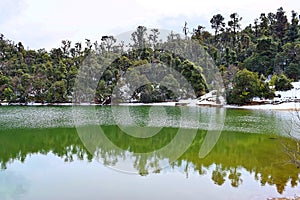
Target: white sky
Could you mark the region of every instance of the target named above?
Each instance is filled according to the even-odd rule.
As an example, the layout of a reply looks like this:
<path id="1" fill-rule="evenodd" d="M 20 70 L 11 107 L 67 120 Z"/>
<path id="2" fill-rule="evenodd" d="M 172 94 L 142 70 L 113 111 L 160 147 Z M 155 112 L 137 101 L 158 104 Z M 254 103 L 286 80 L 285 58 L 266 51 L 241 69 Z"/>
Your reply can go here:
<path id="1" fill-rule="evenodd" d="M 227 22 L 231 13 L 236 12 L 243 18 L 242 23 L 244 26 L 253 23 L 254 19 L 259 17 L 261 13 L 275 12 L 281 5 L 289 18 L 293 9 L 300 14 L 300 5 L 299 0 L 213 0 L 115 0 L 15 0 L 0 0 L 0 32 L 7 38 L 17 42 L 21 41 L 25 47 L 38 49 L 43 48 L 49 49 L 60 46 L 61 40 L 66 39 L 76 42 L 84 42 L 85 37 L 93 41 L 100 39 L 102 35 L 117 35 L 123 32 L 135 29 L 138 25 L 143 25 L 149 28 L 159 28 L 173 30 L 180 33 L 186 20 L 191 31 L 199 25 L 205 26 L 207 30 L 211 30 L 209 22 L 213 15 L 220 13 L 225 17 L 225 21 Z"/>

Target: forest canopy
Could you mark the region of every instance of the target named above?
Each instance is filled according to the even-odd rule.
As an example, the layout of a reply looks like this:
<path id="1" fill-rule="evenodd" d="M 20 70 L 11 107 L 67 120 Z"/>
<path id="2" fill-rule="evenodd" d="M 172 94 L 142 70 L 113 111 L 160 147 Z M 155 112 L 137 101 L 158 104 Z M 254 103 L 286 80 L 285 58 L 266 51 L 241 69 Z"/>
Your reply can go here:
<path id="1" fill-rule="evenodd" d="M 189 96 L 183 93 L 177 94 L 165 85 L 149 81 L 149 77 L 136 73 L 129 74 L 138 66 L 148 66 L 154 64 L 158 67 L 163 65 L 175 70 L 187 80 L 193 88 L 196 98 L 211 90 L 212 79 L 207 70 L 209 65 L 203 52 L 198 56 L 199 60 L 193 60 L 188 57 L 183 57 L 181 52 L 171 51 L 178 45 L 183 47 L 186 41 L 193 41 L 208 53 L 212 63 L 216 66 L 222 77 L 227 96 L 227 102 L 234 104 L 248 104 L 253 97 L 270 98 L 274 97 L 274 89 L 270 89 L 271 84 L 275 84 L 275 89 L 287 90 L 291 88 L 290 82 L 300 80 L 300 34 L 299 15 L 293 10 L 289 21 L 284 8 L 280 8 L 274 13 L 263 13 L 250 24 L 242 29 L 241 24 L 242 18 L 236 13 L 232 13 L 227 21 L 222 14 L 214 14 L 210 21 L 213 33 L 206 31 L 204 26 L 200 25 L 195 28 L 189 28 L 186 22 L 183 28 L 183 36 L 171 32 L 165 41 L 160 40 L 158 28 L 149 30 L 144 26 L 140 26 L 132 33 L 130 46 L 125 46 L 123 41 L 119 42 L 112 36 L 102 36 L 99 41 L 92 42 L 87 38 L 84 43 L 79 42 L 73 43 L 68 40 L 63 40 L 60 47 L 54 48 L 49 51 L 42 49 L 36 50 L 26 49 L 21 42 L 13 42 L 0 33 L 0 101 L 15 103 L 37 102 L 41 103 L 68 102 L 74 101 L 83 102 L 87 101 L 102 104 L 110 103 L 112 94 L 117 83 L 124 82 L 123 76 L 127 74 L 128 82 L 143 81 L 149 82 L 139 88 L 129 88 L 134 83 L 125 86 L 135 92 L 126 97 L 128 101 L 152 102 L 173 101 Z M 165 70 L 163 79 L 165 83 L 182 88 L 177 78 Z M 101 76 L 93 71 L 107 65 L 103 60 L 99 59 L 99 56 L 113 59 Z M 94 69 L 88 68 L 82 74 L 79 69 L 88 57 Z M 88 81 L 80 83 L 75 82 L 78 77 L 88 77 L 91 82 L 96 80 L 97 84 L 93 88 Z M 79 88 L 84 88 L 86 95 L 78 94 L 74 95 L 73 89 L 76 84 Z M 199 48 L 194 45 L 190 48 Z M 244 87 L 249 83 L 250 87 Z M 190 34 L 188 30 L 193 30 Z"/>

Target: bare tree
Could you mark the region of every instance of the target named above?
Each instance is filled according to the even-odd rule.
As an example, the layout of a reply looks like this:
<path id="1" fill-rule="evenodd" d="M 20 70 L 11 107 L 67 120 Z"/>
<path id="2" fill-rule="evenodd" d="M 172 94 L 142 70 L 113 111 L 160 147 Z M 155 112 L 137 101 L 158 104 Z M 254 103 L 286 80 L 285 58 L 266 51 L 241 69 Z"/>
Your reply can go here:
<path id="1" fill-rule="evenodd" d="M 292 118 L 288 124 L 286 125 L 285 129 L 289 137 L 296 141 L 296 143 L 289 144 L 287 143 L 281 143 L 285 152 L 288 156 L 290 160 L 287 162 L 290 163 L 294 164 L 298 167 L 296 168 L 300 168 L 300 112 L 299 108 L 295 107 L 295 108 L 291 113 Z"/>
<path id="2" fill-rule="evenodd" d="M 183 32 L 185 36 L 185 39 L 187 39 L 187 36 L 189 32 L 189 28 L 187 27 L 187 23 L 186 20 L 183 28 Z"/>

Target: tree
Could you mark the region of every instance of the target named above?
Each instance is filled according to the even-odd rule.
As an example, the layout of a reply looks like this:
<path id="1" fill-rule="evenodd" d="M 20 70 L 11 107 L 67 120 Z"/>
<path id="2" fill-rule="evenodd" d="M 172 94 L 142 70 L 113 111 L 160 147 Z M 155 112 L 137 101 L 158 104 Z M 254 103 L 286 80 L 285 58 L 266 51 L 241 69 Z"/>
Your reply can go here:
<path id="1" fill-rule="evenodd" d="M 5 88 L 3 92 L 3 98 L 7 101 L 9 102 L 13 100 L 14 98 L 14 94 L 12 89 L 10 88 Z"/>
<path id="2" fill-rule="evenodd" d="M 290 63 L 287 68 L 285 72 L 287 76 L 295 81 L 298 81 L 300 78 L 300 69 L 299 64 L 294 63 Z"/>
<path id="3" fill-rule="evenodd" d="M 64 81 L 56 81 L 50 88 L 50 90 L 48 94 L 48 102 L 65 102 L 67 97 L 66 96 L 66 85 Z"/>
<path id="4" fill-rule="evenodd" d="M 259 29 L 258 23 L 258 19 L 255 19 L 253 29 L 254 27 L 255 35 L 256 39 L 258 37 Z"/>
<path id="5" fill-rule="evenodd" d="M 233 88 L 228 90 L 226 98 L 227 98 L 227 103 L 240 105 L 249 104 L 254 97 L 260 97 L 262 98 L 270 96 L 272 92 L 266 93 L 265 87 L 269 87 L 260 79 L 259 80 L 258 74 L 247 70 L 248 69 L 244 69 L 239 71 L 235 74 L 233 81 Z"/>
<path id="6" fill-rule="evenodd" d="M 277 11 L 276 15 L 275 15 L 274 32 L 275 35 L 282 45 L 284 39 L 285 33 L 288 27 L 288 23 L 287 16 L 286 17 L 285 12 L 281 6 Z"/>
<path id="7" fill-rule="evenodd" d="M 160 33 L 158 29 L 151 29 L 151 34 L 150 34 L 148 39 L 149 41 L 149 43 L 153 49 L 154 51 L 157 47 L 158 49 L 159 35 Z"/>
<path id="8" fill-rule="evenodd" d="M 247 69 L 260 74 L 264 74 L 266 76 L 273 74 L 274 70 L 274 64 L 275 60 L 274 59 L 277 45 L 276 44 L 270 37 L 263 37 L 257 40 L 257 44 L 254 52 L 249 58 L 245 59 L 244 64 L 244 65 Z"/>
<path id="9" fill-rule="evenodd" d="M 111 52 L 112 50 L 113 45 L 115 44 L 117 40 L 112 36 L 102 36 L 101 41 L 102 41 L 100 47 L 101 45 L 101 49 L 103 52 L 108 51 L 106 52 Z"/>
<path id="10" fill-rule="evenodd" d="M 1 70 L 0 72 L 0 87 L 2 87 L 9 83 L 10 80 L 9 77 L 8 77 L 4 75 L 3 74 Z"/>
<path id="11" fill-rule="evenodd" d="M 150 63 L 165 64 L 175 69 L 190 81 L 198 96 L 204 94 L 207 89 L 207 82 L 212 83 L 212 77 L 204 67 L 205 78 L 200 66 L 205 67 L 209 57 L 205 55 L 196 55 L 195 51 L 201 45 L 213 59 L 223 75 L 229 72 L 232 65 L 240 69 L 246 69 L 257 73 L 266 77 L 275 73 L 280 74 L 284 73 L 288 78 L 297 81 L 300 77 L 300 46 L 299 19 L 297 12 L 293 11 L 290 24 L 283 9 L 279 8 L 275 14 L 271 12 L 267 14 L 263 13 L 255 19 L 254 25 L 250 24 L 241 30 L 240 23 L 242 18 L 236 13 L 231 14 L 227 27 L 225 27 L 224 18 L 221 14 L 214 15 L 210 21 L 214 36 L 201 25 L 197 26 L 193 31 L 191 41 L 188 37 L 189 29 L 186 22 L 183 28 L 185 38 L 172 32 L 167 37 L 167 42 L 159 41 L 159 29 L 151 29 L 148 34 L 146 26 L 139 26 L 131 35 L 132 45 L 125 49 L 125 43 L 116 44 L 116 39 L 112 36 L 103 36 L 99 43 L 87 39 L 81 43 L 74 43 L 68 40 L 63 40 L 60 46 L 49 51 L 42 49 L 38 50 L 26 49 L 21 42 L 15 42 L 5 38 L 3 34 L 0 34 L 0 97 L 4 99 L 3 93 L 6 88 L 10 88 L 14 95 L 12 100 L 16 102 L 36 101 L 34 102 L 58 101 L 50 98 L 55 98 L 60 95 L 53 95 L 55 84 L 64 82 L 66 89 L 66 95 L 62 98 L 57 98 L 63 101 L 69 101 L 66 97 L 71 95 L 75 84 L 75 80 L 79 79 L 78 87 L 82 93 L 78 101 L 92 102 L 95 98 L 99 104 L 103 96 L 110 97 L 112 91 L 117 82 L 123 82 L 122 78 L 129 69 Z M 187 50 L 198 59 L 196 64 L 180 56 Z M 161 97 L 158 93 L 166 93 L 165 87 L 153 90 L 154 96 Z M 109 67 L 102 79 L 97 72 L 104 67 Z M 103 59 L 96 59 L 99 55 L 108 57 L 111 61 L 103 63 Z M 190 47 L 186 45 L 194 39 L 199 41 Z M 84 67 L 82 62 L 89 60 Z M 225 87 L 230 88 L 231 81 Z M 117 54 L 123 55 L 115 58 Z M 98 91 L 96 87 L 102 88 Z M 94 83 L 97 81 L 102 83 Z"/>
<path id="12" fill-rule="evenodd" d="M 288 41 L 293 42 L 295 42 L 299 37 L 299 27 L 298 25 L 299 21 L 297 17 L 297 13 L 294 11 L 292 11 L 292 17 L 291 22 L 292 22 L 289 29 L 287 33 Z"/>
<path id="13" fill-rule="evenodd" d="M 280 73 L 285 72 L 283 73 L 287 73 L 288 70 L 289 72 L 289 78 L 295 77 L 294 78 L 295 82 L 296 81 L 298 80 L 298 76 L 297 71 L 299 70 L 294 71 L 295 74 L 293 76 L 291 73 L 291 67 L 298 66 L 299 68 L 300 58 L 300 43 L 294 42 L 287 42 L 280 48 L 282 49 L 280 53 L 279 51 L 276 56 L 276 62 L 275 64 L 279 70 L 276 70 Z"/>
<path id="14" fill-rule="evenodd" d="M 269 21 L 265 13 L 262 13 L 260 17 L 261 22 L 260 23 L 259 28 L 260 26 L 260 31 L 261 35 L 268 36 L 269 36 Z"/>
<path id="15" fill-rule="evenodd" d="M 220 67 L 223 69 L 222 76 L 224 84 L 225 89 L 227 90 L 232 89 L 233 85 L 233 80 L 235 76 L 235 75 L 238 71 L 238 67 L 233 65 L 229 65 L 228 67 L 222 66 Z"/>
<path id="16" fill-rule="evenodd" d="M 219 32 L 220 31 L 224 31 L 225 24 L 224 21 L 224 17 L 220 14 L 216 14 L 218 15 L 214 15 L 212 19 L 210 20 L 211 26 L 214 30 L 215 28 L 215 41 L 217 41 L 217 36 Z"/>
<path id="17" fill-rule="evenodd" d="M 229 21 L 228 22 L 228 26 L 230 27 L 233 34 L 233 47 L 236 47 L 237 36 L 237 32 L 241 27 L 240 22 L 242 19 L 242 17 L 238 17 L 240 16 L 236 13 L 234 13 L 230 15 L 231 20 Z"/>
<path id="18" fill-rule="evenodd" d="M 66 57 L 68 57 L 70 52 L 71 42 L 72 41 L 64 40 L 62 42 L 62 47 L 61 47 L 63 55 Z"/>
<path id="19" fill-rule="evenodd" d="M 195 29 L 193 29 L 193 32 L 192 39 L 194 39 L 198 40 L 200 44 L 203 44 L 204 38 L 204 34 L 203 34 L 205 27 L 200 25 L 197 25 L 199 26 Z"/>
<path id="20" fill-rule="evenodd" d="M 139 49 L 143 49 L 146 48 L 147 44 L 146 42 L 147 32 L 147 28 L 143 26 L 138 26 L 136 31 L 131 34 L 131 40 L 134 42 L 132 46 L 135 48 Z"/>
<path id="21" fill-rule="evenodd" d="M 186 20 L 183 28 L 183 32 L 185 36 L 185 39 L 187 39 L 187 37 L 189 30 L 187 26 L 187 23 Z"/>
<path id="22" fill-rule="evenodd" d="M 270 82 L 272 83 L 270 84 L 275 86 L 275 90 L 278 91 L 284 91 L 291 90 L 293 87 L 291 83 L 293 81 L 289 79 L 283 74 L 278 75 L 280 76 L 274 75 L 273 76 Z"/>
<path id="23" fill-rule="evenodd" d="M 269 21 L 270 26 L 269 24 L 269 31 L 271 36 L 274 35 L 274 27 L 276 19 L 274 18 L 276 18 L 276 14 L 275 14 L 271 12 L 270 13 L 269 12 L 267 17 Z"/>

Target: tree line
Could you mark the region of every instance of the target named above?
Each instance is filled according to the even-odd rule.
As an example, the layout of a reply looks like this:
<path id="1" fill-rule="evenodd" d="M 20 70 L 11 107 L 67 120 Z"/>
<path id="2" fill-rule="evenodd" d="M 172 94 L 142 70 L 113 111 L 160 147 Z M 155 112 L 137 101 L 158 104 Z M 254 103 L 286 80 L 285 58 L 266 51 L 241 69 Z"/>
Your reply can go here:
<path id="1" fill-rule="evenodd" d="M 203 25 L 194 30 L 192 38 L 199 40 L 207 49 L 219 68 L 223 76 L 224 83 L 227 90 L 227 102 L 235 104 L 246 104 L 250 102 L 253 97 L 270 98 L 274 97 L 274 90 L 270 90 L 270 86 L 277 90 L 288 90 L 292 88 L 291 81 L 298 81 L 300 77 L 300 45 L 299 20 L 300 16 L 293 10 L 291 14 L 291 21 L 289 22 L 286 14 L 281 6 L 276 13 L 263 13 L 250 24 L 241 30 L 241 24 L 242 18 L 236 13 L 230 14 L 230 18 L 226 26 L 225 18 L 220 14 L 214 15 L 210 21 L 211 27 L 214 31 L 214 36 L 204 30 Z"/>
<path id="2" fill-rule="evenodd" d="M 74 97 L 73 90 L 77 76 L 97 78 L 96 88 L 90 87 L 90 83 L 79 83 L 79 87 L 89 92 L 93 99 L 82 96 L 75 100 L 82 101 L 91 101 L 102 104 L 110 103 L 112 92 L 117 83 L 124 81 L 122 77 L 137 66 L 153 64 L 163 64 L 177 71 L 189 81 L 194 89 L 197 97 L 203 95 L 210 89 L 211 79 L 207 73 L 206 57 L 202 55 L 198 62 L 180 56 L 180 52 L 175 53 L 171 51 L 176 45 L 183 46 L 185 41 L 195 41 L 207 51 L 223 78 L 226 94 L 227 102 L 231 104 L 248 104 L 253 97 L 270 98 L 274 97 L 274 90 L 286 90 L 291 89 L 291 80 L 298 81 L 300 77 L 300 36 L 299 15 L 293 10 L 290 22 L 284 9 L 280 8 L 274 13 L 263 13 L 249 25 L 242 29 L 241 24 L 242 18 L 236 13 L 231 14 L 228 21 L 220 14 L 213 15 L 210 21 L 213 33 L 206 31 L 204 26 L 200 25 L 189 33 L 188 23 L 184 24 L 183 31 L 184 37 L 171 32 L 165 42 L 159 39 L 159 29 L 147 30 L 145 26 L 140 26 L 132 33 L 130 46 L 126 46 L 122 40 L 119 44 L 114 36 L 102 36 L 100 40 L 93 42 L 88 39 L 83 43 L 78 42 L 73 44 L 70 40 L 63 40 L 60 47 L 54 48 L 49 51 L 42 49 L 37 50 L 25 49 L 21 42 L 16 43 L 6 38 L 0 33 L 0 101 L 23 103 L 32 102 L 48 103 L 61 102 L 71 102 Z M 138 89 L 134 89 L 134 93 L 128 98 L 134 100 L 144 102 L 154 102 L 170 100 L 176 100 L 181 97 L 175 95 L 170 89 L 157 83 L 149 83 Z M 115 58 L 100 78 L 93 73 L 93 69 L 99 69 L 106 64 L 100 59 L 90 55 L 98 55 Z M 89 56 L 93 68 L 88 68 L 82 73 L 78 70 Z M 173 85 L 178 85 L 176 78 L 171 74 L 167 76 L 167 71 L 164 78 Z M 133 73 L 130 82 L 148 78 Z M 117 57 L 113 55 L 122 55 Z"/>

